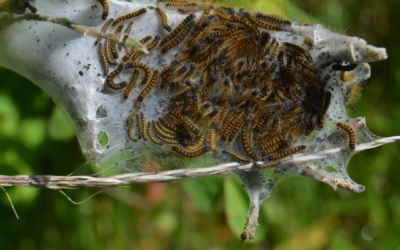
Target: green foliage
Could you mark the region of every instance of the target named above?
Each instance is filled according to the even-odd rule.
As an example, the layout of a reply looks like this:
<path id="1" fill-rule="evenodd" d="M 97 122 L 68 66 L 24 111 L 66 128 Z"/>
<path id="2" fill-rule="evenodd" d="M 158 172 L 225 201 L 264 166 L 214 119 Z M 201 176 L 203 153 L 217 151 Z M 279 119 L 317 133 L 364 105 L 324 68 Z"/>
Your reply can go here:
<path id="1" fill-rule="evenodd" d="M 76 207 L 57 191 L 6 186 L 20 217 L 18 221 L 14 216 L 5 195 L 1 196 L 0 209 L 2 225 L 0 232 L 1 249 L 224 249 L 399 249 L 400 241 L 398 234 L 400 226 L 399 164 L 400 166 L 399 144 L 392 144 L 364 152 L 354 157 L 349 165 L 349 174 L 356 182 L 366 186 L 366 191 L 361 194 L 354 194 L 339 188 L 335 193 L 328 185 L 304 178 L 291 178 L 276 187 L 272 196 L 261 207 L 259 225 L 255 243 L 243 245 L 238 238 L 243 229 L 248 206 L 248 197 L 236 182 L 218 177 L 210 177 L 194 179 L 179 183 L 136 185 L 126 189 L 111 189 Z M 237 4 L 260 11 L 282 13 L 294 20 L 311 20 L 298 9 L 310 14 L 320 23 L 338 30 L 347 30 L 346 34 L 362 37 L 372 44 L 388 48 L 389 59 L 383 62 L 371 63 L 372 77 L 367 83 L 361 100 L 349 111 L 352 116 L 366 116 L 369 128 L 376 134 L 382 136 L 400 135 L 400 107 L 397 100 L 400 95 L 400 54 L 398 33 L 400 4 L 395 1 L 340 1 L 306 0 L 302 1 L 266 0 L 251 1 L 235 0 Z M 0 174 L 8 175 L 27 174 L 42 174 L 67 175 L 85 163 L 78 143 L 65 119 L 47 96 L 33 84 L 10 71 L 0 69 L 1 82 L 0 89 Z M 81 188 L 77 190 L 68 190 L 67 194 L 74 200 L 80 202 L 99 190 L 90 188 Z M 368 241 L 362 237 L 361 232 L 366 224 L 373 224 L 378 232 L 375 239 Z M 93 171 L 85 164 L 76 174 L 89 174 Z M 223 4 L 230 1 L 218 0 Z M 229 220 L 237 216 L 238 220 Z"/>

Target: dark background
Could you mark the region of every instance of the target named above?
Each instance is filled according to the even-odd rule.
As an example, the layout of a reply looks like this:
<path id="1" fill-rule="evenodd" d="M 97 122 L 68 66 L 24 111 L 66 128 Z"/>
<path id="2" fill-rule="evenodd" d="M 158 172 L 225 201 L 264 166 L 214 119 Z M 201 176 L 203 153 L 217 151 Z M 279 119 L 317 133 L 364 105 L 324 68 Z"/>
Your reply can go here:
<path id="1" fill-rule="evenodd" d="M 362 152 L 352 158 L 347 170 L 354 181 L 367 187 L 364 193 L 356 194 L 340 189 L 335 192 L 326 184 L 302 177 L 286 180 L 275 189 L 272 197 L 263 203 L 260 213 L 260 226 L 256 240 L 252 243 L 241 243 L 238 237 L 243 227 L 248 205 L 248 198 L 233 180 L 219 177 L 203 178 L 169 184 L 133 185 L 129 188 L 109 189 L 81 205 L 73 205 L 60 192 L 16 187 L 6 187 L 21 219 L 16 220 L 5 194 L 1 195 L 0 210 L 1 217 L 0 244 L 3 249 L 237 249 L 400 249 L 400 199 L 399 190 L 400 164 L 399 143 Z M 362 98 L 348 111 L 351 117 L 366 117 L 370 131 L 380 136 L 400 135 L 400 106 L 397 100 L 400 95 L 400 52 L 399 45 L 400 1 L 356 0 L 250 1 L 237 0 L 233 1 L 216 1 L 243 4 L 245 8 L 263 12 L 280 11 L 299 23 L 320 23 L 327 27 L 346 34 L 363 38 L 375 46 L 388 48 L 389 60 L 371 63 L 372 77 L 365 83 Z M 46 94 L 29 81 L 10 71 L 0 68 L 0 175 L 37 174 L 67 175 L 85 163 L 77 140 L 63 115 Z M 74 201 L 82 201 L 99 190 L 92 187 L 65 191 Z M 378 230 L 374 239 L 372 233 L 361 234 L 364 226 Z M 80 171 L 81 175 L 91 173 L 91 166 L 85 165 Z"/>

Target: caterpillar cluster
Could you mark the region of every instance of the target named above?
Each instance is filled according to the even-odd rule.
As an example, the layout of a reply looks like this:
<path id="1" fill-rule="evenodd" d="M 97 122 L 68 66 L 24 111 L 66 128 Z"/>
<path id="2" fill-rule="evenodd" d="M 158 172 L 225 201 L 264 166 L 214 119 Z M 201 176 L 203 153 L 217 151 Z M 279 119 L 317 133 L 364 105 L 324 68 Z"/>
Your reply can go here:
<path id="1" fill-rule="evenodd" d="M 308 45 L 302 46 L 280 40 L 270 35 L 276 32 L 290 31 L 291 22 L 277 16 L 250 13 L 243 9 L 236 11 L 232 8 L 175 1 L 162 1 L 158 3 L 188 16 L 173 30 L 162 8 L 156 8 L 161 27 L 168 35 L 162 37 L 158 35 L 154 37 L 146 36 L 141 41 L 150 53 L 160 53 L 160 57 L 169 53 L 176 47 L 181 46 L 179 52 L 165 68 L 160 72 L 139 61 L 143 53 L 132 49 L 126 51 L 125 56 L 119 57 L 114 42 L 105 41 L 104 50 L 100 40 L 96 40 L 104 70 L 107 85 L 114 90 L 124 89 L 123 97 L 126 101 L 133 88 L 140 88 L 140 93 L 135 103 L 136 107 L 126 119 L 128 138 L 134 142 L 150 139 L 156 145 L 172 144 L 171 150 L 185 157 L 194 158 L 210 152 L 216 154 L 223 153 L 241 162 L 252 162 L 263 160 L 266 164 L 258 167 L 263 168 L 276 166 L 280 164 L 279 160 L 306 149 L 306 145 L 298 145 L 298 137 L 308 135 L 314 131 L 323 129 L 325 115 L 330 105 L 332 93 L 325 87 L 330 75 L 323 76 L 321 69 L 314 64 Z M 155 120 L 147 121 L 140 109 L 147 96 L 155 90 L 171 94 L 167 107 Z M 146 16 L 147 9 L 143 8 L 127 15 L 106 21 L 103 32 L 110 26 L 114 27 L 120 24 L 114 33 L 122 32 L 125 21 Z M 355 137 L 353 127 L 337 122 L 337 126 L 347 131 L 349 138 L 349 150 L 355 150 Z M 126 82 L 115 83 L 114 78 L 124 70 L 131 73 L 130 83 Z M 354 69 L 353 66 L 336 66 L 335 61 L 332 69 L 347 71 Z M 241 150 L 231 151 L 231 144 L 241 145 Z M 346 81 L 352 80 L 350 74 L 343 73 L 341 77 Z M 137 137 L 133 136 L 135 116 L 137 127 Z M 193 13 L 204 10 L 199 20 Z M 115 65 L 116 69 L 108 74 L 110 65 Z M 137 84 L 139 74 L 144 75 L 141 83 Z M 120 63 L 114 61 L 123 58 Z"/>

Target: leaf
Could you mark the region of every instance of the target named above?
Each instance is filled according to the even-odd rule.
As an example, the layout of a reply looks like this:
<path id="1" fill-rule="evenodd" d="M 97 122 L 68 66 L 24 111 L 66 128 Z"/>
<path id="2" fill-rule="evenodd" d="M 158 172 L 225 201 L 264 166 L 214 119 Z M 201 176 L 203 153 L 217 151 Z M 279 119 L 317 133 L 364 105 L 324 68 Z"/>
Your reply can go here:
<path id="1" fill-rule="evenodd" d="M 185 191 L 190 195 L 197 207 L 201 210 L 205 212 L 210 212 L 214 209 L 215 205 L 222 195 L 222 184 L 223 178 L 215 176 L 209 176 L 211 177 L 199 178 L 195 178 L 186 180 L 184 184 Z"/>

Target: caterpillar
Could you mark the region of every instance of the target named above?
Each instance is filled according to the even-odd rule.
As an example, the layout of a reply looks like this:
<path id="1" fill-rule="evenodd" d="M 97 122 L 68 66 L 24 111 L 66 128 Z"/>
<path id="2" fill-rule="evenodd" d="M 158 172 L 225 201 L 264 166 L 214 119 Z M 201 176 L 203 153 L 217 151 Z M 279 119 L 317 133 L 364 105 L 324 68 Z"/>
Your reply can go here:
<path id="1" fill-rule="evenodd" d="M 142 126 L 143 124 L 141 118 L 142 112 L 139 116 L 139 114 L 136 115 L 137 124 L 138 128 L 138 139 L 140 140 L 142 139 L 143 131 L 143 126 Z"/>
<path id="2" fill-rule="evenodd" d="M 105 21 L 107 18 L 109 11 L 107 0 L 96 0 L 100 2 L 103 8 L 102 19 L 103 20 Z"/>
<path id="3" fill-rule="evenodd" d="M 269 25 L 258 20 L 248 12 L 245 12 L 245 17 L 246 17 L 253 23 L 258 27 L 272 31 L 283 31 L 283 29 L 282 28 Z"/>
<path id="4" fill-rule="evenodd" d="M 176 136 L 172 134 L 168 134 L 168 132 L 164 131 L 161 129 L 162 127 L 161 125 L 154 121 L 153 122 L 153 126 L 157 133 L 161 136 L 167 139 L 176 139 Z"/>
<path id="5" fill-rule="evenodd" d="M 336 125 L 340 128 L 344 130 L 348 133 L 349 137 L 349 149 L 350 151 L 354 151 L 355 149 L 355 133 L 351 126 L 345 124 L 340 122 L 337 122 Z"/>
<path id="6" fill-rule="evenodd" d="M 128 69 L 139 68 L 143 70 L 145 74 L 145 75 L 140 85 L 145 85 L 150 77 L 151 73 L 150 69 L 146 64 L 140 63 L 129 63 L 125 65 L 125 68 Z"/>
<path id="7" fill-rule="evenodd" d="M 108 75 L 106 80 L 108 85 L 113 89 L 118 90 L 124 88 L 127 84 L 127 82 L 125 81 L 118 83 L 114 83 L 114 78 L 120 74 L 123 68 L 123 66 L 124 65 L 120 64 L 117 69 L 112 72 Z"/>
<path id="8" fill-rule="evenodd" d="M 98 49 L 99 47 L 99 51 L 102 67 L 103 65 L 103 75 L 106 76 L 108 75 L 109 68 L 107 59 L 106 58 L 104 50 L 101 43 L 100 45 L 99 43 Z"/>
<path id="9" fill-rule="evenodd" d="M 147 124 L 147 133 L 149 137 L 151 140 L 152 141 L 156 144 L 159 145 L 163 145 L 163 143 L 157 140 L 152 133 L 151 128 L 151 124 L 149 121 Z"/>
<path id="10" fill-rule="evenodd" d="M 112 58 L 110 44 L 110 40 L 107 39 L 105 42 L 105 52 L 106 58 L 109 64 L 113 65 L 117 65 L 118 63 Z"/>
<path id="11" fill-rule="evenodd" d="M 165 13 L 165 12 L 158 7 L 157 6 L 156 11 L 159 15 L 161 19 L 163 28 L 169 32 L 173 31 L 172 30 L 172 28 L 168 23 L 167 17 Z"/>
<path id="12" fill-rule="evenodd" d="M 194 22 L 190 22 L 183 28 L 178 37 L 177 37 L 173 40 L 168 43 L 160 52 L 162 54 L 164 54 L 176 46 L 181 42 L 183 41 L 183 40 L 189 32 L 193 26 L 194 24 Z"/>
<path id="13" fill-rule="evenodd" d="M 202 134 L 199 139 L 196 145 L 191 146 L 187 146 L 186 148 L 191 151 L 195 151 L 199 149 L 203 144 L 205 139 L 205 134 Z"/>
<path id="14" fill-rule="evenodd" d="M 135 50 L 133 49 L 131 49 L 124 55 L 123 60 L 124 62 L 128 61 L 135 52 Z M 140 43 L 144 44 L 145 43 L 151 39 L 152 39 L 152 36 L 147 36 L 143 38 L 140 41 Z"/>
<path id="15" fill-rule="evenodd" d="M 147 137 L 147 126 L 146 119 L 142 112 L 140 113 L 141 119 L 142 129 L 141 128 L 142 135 L 144 140 L 146 141 L 148 140 Z"/>
<path id="16" fill-rule="evenodd" d="M 144 99 L 149 93 L 153 88 L 155 85 L 158 79 L 159 70 L 158 72 L 157 68 L 155 71 L 154 69 L 153 75 L 150 82 L 147 86 L 141 93 L 138 98 L 137 102 L 139 103 L 143 102 Z"/>
<path id="17" fill-rule="evenodd" d="M 142 107 L 139 106 L 133 110 L 127 118 L 126 121 L 128 122 L 133 119 L 133 118 L 137 113 L 140 109 Z"/>
<path id="18" fill-rule="evenodd" d="M 110 18 L 110 20 L 109 18 L 103 26 L 101 32 L 104 33 L 105 33 L 107 29 L 111 23 L 112 22 L 114 21 L 114 18 Z M 103 38 L 97 38 L 94 44 L 96 47 L 99 44 L 102 39 Z M 107 2 L 104 0 L 103 0 L 103 1 Z"/>
<path id="19" fill-rule="evenodd" d="M 184 116 L 181 114 L 174 111 L 173 112 L 169 113 L 173 116 L 177 118 L 186 125 L 189 129 L 191 131 L 196 134 L 199 134 L 200 132 L 200 130 L 194 125 Z"/>
<path id="20" fill-rule="evenodd" d="M 265 164 L 260 165 L 256 164 L 255 165 L 257 169 L 263 169 L 270 168 L 278 166 L 282 164 L 281 162 L 277 161 L 278 162 L 273 162 Z"/>
<path id="21" fill-rule="evenodd" d="M 129 94 L 134 86 L 135 86 L 139 76 L 139 70 L 135 70 L 133 73 L 132 78 L 130 82 L 124 92 L 124 97 L 125 101 L 127 98 L 128 100 Z"/>
<path id="22" fill-rule="evenodd" d="M 176 28 L 160 42 L 160 46 L 164 46 L 167 42 L 168 43 L 183 30 L 183 28 L 193 20 L 196 16 L 194 14 L 190 14 L 192 15 L 187 16 L 177 28 Z"/>
<path id="23" fill-rule="evenodd" d="M 132 13 L 130 13 L 119 18 L 115 20 L 112 24 L 112 26 L 116 26 L 119 23 L 123 21 L 125 21 L 132 18 L 138 17 L 147 13 L 147 9 L 145 8 L 143 8 L 139 10 Z"/>
<path id="24" fill-rule="evenodd" d="M 223 150 L 222 152 L 227 154 L 239 161 L 246 163 L 249 163 L 250 161 L 250 160 L 233 152 L 228 150 Z"/>
<path id="25" fill-rule="evenodd" d="M 298 152 L 305 149 L 306 147 L 305 145 L 301 145 L 284 151 L 280 153 L 270 156 L 266 157 L 268 158 L 268 161 L 274 161 L 288 156 Z"/>
<path id="26" fill-rule="evenodd" d="M 117 51 L 116 47 L 116 43 L 115 41 L 111 41 L 110 44 L 111 53 L 114 58 L 114 59 L 118 59 L 119 57 L 118 51 Z M 117 34 L 119 34 L 122 30 L 124 26 L 122 25 L 120 25 L 115 32 Z"/>
<path id="27" fill-rule="evenodd" d="M 131 118 L 130 123 L 128 130 L 128 136 L 131 141 L 136 142 L 139 140 L 135 138 L 132 134 L 132 133 L 134 126 L 134 119 L 132 119 Z"/>
<path id="28" fill-rule="evenodd" d="M 194 152 L 188 152 L 184 150 L 174 146 L 171 146 L 171 149 L 174 151 L 187 158 L 194 158 L 206 153 L 210 151 L 210 147 L 207 146 L 200 149 Z"/>

